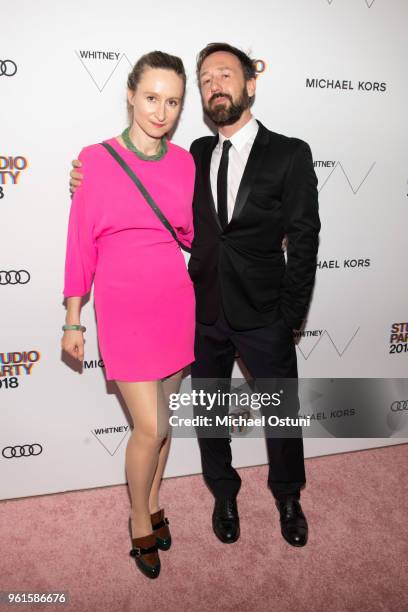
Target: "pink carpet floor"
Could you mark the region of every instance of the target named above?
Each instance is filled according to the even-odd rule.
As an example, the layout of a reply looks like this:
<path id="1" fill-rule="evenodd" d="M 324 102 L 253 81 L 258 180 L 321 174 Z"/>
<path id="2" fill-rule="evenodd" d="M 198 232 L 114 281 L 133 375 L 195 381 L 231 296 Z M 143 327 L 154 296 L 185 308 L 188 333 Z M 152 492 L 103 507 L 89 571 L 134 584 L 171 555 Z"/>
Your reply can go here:
<path id="1" fill-rule="evenodd" d="M 119 486 L 0 502 L 0 536 L 1 540 L 0 590 L 69 591 L 70 603 L 64 606 L 21 606 L 6 609 L 14 610 L 121 611 L 207 611 L 347 612 L 408 611 L 408 444 L 316 458 L 306 460 L 307 486 L 302 493 L 302 505 L 309 522 L 309 541 L 305 548 L 292 548 L 281 537 L 277 510 L 266 484 L 267 466 L 239 470 L 244 481 L 238 498 L 241 523 L 241 538 L 236 544 L 224 545 L 214 537 L 211 527 L 212 500 L 200 476 L 166 479 L 163 484 L 162 501 L 171 522 L 173 545 L 169 552 L 161 552 L 162 570 L 159 579 L 151 581 L 141 574 L 128 554 L 130 543 L 127 528 L 129 505 L 126 486 Z"/>

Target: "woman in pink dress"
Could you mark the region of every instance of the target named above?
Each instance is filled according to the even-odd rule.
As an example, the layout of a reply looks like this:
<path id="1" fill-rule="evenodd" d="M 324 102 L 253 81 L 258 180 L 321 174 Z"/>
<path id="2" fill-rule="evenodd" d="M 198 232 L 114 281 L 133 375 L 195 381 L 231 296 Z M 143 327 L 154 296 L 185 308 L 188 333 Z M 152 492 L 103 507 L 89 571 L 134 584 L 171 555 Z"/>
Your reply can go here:
<path id="1" fill-rule="evenodd" d="M 156 578 L 161 570 L 158 549 L 167 550 L 171 543 L 168 521 L 159 505 L 159 489 L 169 449 L 170 437 L 168 430 L 168 396 L 179 389 L 183 368 L 194 360 L 194 291 L 179 244 L 150 207 L 139 190 L 115 159 L 100 143 L 83 148 L 79 157 L 83 167 L 83 182 L 73 197 L 69 220 L 66 255 L 64 295 L 67 299 L 67 312 L 62 345 L 64 350 L 82 362 L 84 355 L 83 331 L 80 321 L 81 297 L 89 292 L 93 282 L 99 346 L 108 380 L 115 380 L 133 419 L 133 430 L 126 449 L 126 469 L 131 502 L 129 525 L 132 547 L 131 553 L 138 567 L 147 577 Z M 186 78 L 182 61 L 176 57 L 156 51 L 141 57 L 128 77 L 128 104 L 132 125 L 120 135 L 106 141 L 135 173 L 172 226 L 180 243 L 189 246 L 193 236 L 192 213 L 195 167 L 190 153 L 166 139 L 166 135 L 174 127 L 182 108 Z"/>

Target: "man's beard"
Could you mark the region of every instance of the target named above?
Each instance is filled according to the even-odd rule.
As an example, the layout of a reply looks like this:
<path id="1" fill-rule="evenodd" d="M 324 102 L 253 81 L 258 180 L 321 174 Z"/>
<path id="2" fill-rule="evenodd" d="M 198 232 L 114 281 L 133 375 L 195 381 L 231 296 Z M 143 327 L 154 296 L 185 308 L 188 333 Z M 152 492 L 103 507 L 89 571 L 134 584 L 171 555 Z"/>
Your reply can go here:
<path id="1" fill-rule="evenodd" d="M 240 97 L 234 104 L 232 97 L 228 94 L 224 94 L 218 93 L 213 95 L 208 102 L 208 106 L 203 108 L 204 112 L 212 121 L 216 126 L 221 127 L 234 124 L 239 120 L 242 114 L 250 105 L 250 99 L 245 86 Z M 219 97 L 229 98 L 230 102 L 229 106 L 223 103 L 219 104 L 214 107 L 210 106 L 212 102 Z"/>

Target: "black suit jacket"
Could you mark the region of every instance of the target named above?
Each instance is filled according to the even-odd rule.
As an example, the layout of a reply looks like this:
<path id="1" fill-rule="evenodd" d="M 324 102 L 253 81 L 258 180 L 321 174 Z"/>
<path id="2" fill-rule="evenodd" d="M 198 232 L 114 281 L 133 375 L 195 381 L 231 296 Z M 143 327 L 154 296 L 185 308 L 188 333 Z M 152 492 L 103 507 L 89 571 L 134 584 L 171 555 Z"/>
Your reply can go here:
<path id="1" fill-rule="evenodd" d="M 193 206 L 195 235 L 192 246 L 189 271 L 195 287 L 197 321 L 208 324 L 215 322 L 222 302 L 227 319 L 233 328 L 243 330 L 265 326 L 274 322 L 281 314 L 290 328 L 299 329 L 306 315 L 315 277 L 320 224 L 318 212 L 317 181 L 309 145 L 300 139 L 286 137 L 268 130 L 259 122 L 259 128 L 239 188 L 231 221 L 223 232 L 219 221 L 210 185 L 210 165 L 212 152 L 218 141 L 218 136 L 199 138 L 193 142 L 190 149 L 196 164 L 196 179 Z M 288 239 L 286 264 L 281 241 L 286 234 Z"/>

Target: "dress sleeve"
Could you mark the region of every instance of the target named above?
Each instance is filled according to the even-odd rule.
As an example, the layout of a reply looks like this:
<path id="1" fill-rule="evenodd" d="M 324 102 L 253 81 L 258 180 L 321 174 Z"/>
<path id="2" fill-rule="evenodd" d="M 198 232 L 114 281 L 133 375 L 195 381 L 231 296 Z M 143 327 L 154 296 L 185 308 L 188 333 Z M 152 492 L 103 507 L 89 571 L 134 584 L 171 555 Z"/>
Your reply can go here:
<path id="1" fill-rule="evenodd" d="M 187 204 L 186 206 L 187 212 L 185 222 L 183 226 L 177 228 L 178 232 L 178 237 L 181 242 L 188 247 L 190 248 L 194 237 L 193 214 L 193 210 L 192 206 L 194 193 L 195 179 L 195 175 L 196 169 L 194 160 L 191 154 L 189 154 L 189 163 L 185 171 L 186 199 Z"/>
<path id="2" fill-rule="evenodd" d="M 79 158 L 82 163 L 83 181 L 80 187 L 76 190 L 72 199 L 68 225 L 66 248 L 64 288 L 63 293 L 65 297 L 82 296 L 89 292 L 91 288 L 96 267 L 97 257 L 97 247 L 94 235 L 94 224 L 89 191 L 87 187 L 87 168 L 86 155 L 81 151 Z"/>

